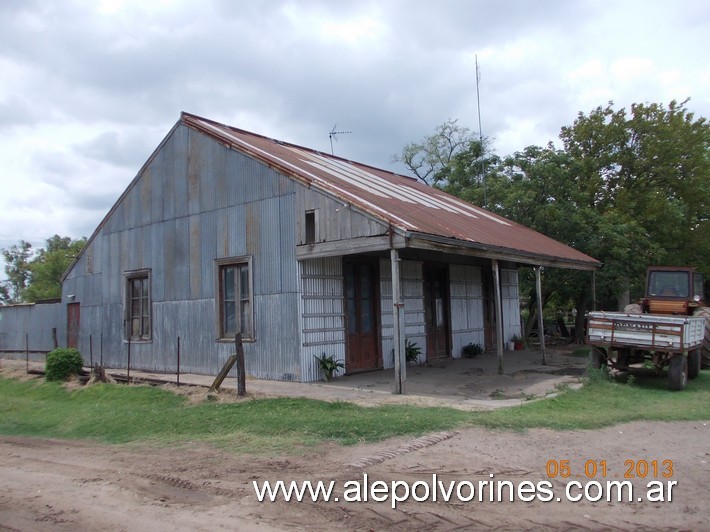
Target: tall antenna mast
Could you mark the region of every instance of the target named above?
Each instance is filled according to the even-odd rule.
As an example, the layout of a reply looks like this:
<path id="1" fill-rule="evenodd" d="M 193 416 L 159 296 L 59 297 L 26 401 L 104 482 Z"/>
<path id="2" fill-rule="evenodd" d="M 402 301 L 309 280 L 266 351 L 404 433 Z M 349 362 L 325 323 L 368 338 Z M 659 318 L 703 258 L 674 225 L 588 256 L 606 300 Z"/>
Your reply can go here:
<path id="1" fill-rule="evenodd" d="M 475 56 L 476 80 L 477 108 L 478 112 L 479 138 L 481 153 L 481 177 L 480 177 L 483 190 L 483 207 L 486 207 L 487 203 L 485 179 L 484 156 L 484 150 L 481 120 L 480 95 L 479 89 L 480 71 L 477 59 L 477 53 Z"/>
<path id="2" fill-rule="evenodd" d="M 333 140 L 335 139 L 337 143 L 337 135 L 342 134 L 349 134 L 353 132 L 351 131 L 336 131 L 336 128 L 337 124 L 334 124 L 333 129 L 329 132 L 329 136 L 331 148 L 331 154 L 334 155 L 333 144 Z"/>

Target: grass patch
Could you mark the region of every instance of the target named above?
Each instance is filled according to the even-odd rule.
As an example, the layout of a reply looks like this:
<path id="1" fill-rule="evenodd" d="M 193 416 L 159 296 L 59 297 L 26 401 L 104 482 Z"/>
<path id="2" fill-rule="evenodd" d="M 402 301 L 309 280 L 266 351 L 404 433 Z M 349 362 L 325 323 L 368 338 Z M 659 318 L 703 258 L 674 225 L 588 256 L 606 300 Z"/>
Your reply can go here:
<path id="1" fill-rule="evenodd" d="M 192 406 L 184 398 L 164 389 L 143 386 L 99 385 L 69 391 L 60 384 L 0 378 L 0 434 L 75 439 L 90 439 L 107 443 L 146 442 L 169 445 L 195 441 L 204 442 L 234 452 L 261 454 L 297 454 L 311 451 L 318 443 L 329 441 L 344 445 L 376 441 L 399 436 L 413 436 L 465 426 L 477 426 L 513 430 L 541 427 L 566 430 L 595 428 L 636 420 L 654 420 L 665 421 L 710 419 L 710 372 L 704 371 L 682 392 L 669 392 L 666 378 L 638 375 L 628 384 L 612 380 L 600 372 L 592 376 L 581 390 L 564 390 L 555 397 L 518 406 L 483 412 L 466 412 L 448 408 L 424 408 L 413 406 L 395 405 L 367 408 L 344 402 L 327 402 L 298 398 L 252 399 L 234 403 L 203 402 Z"/>
<path id="2" fill-rule="evenodd" d="M 555 397 L 514 407 L 500 409 L 490 412 L 473 412 L 468 422 L 490 428 L 517 430 L 537 427 L 562 430 L 593 429 L 631 421 L 686 421 L 710 419 L 710 372 L 704 371 L 681 392 L 671 392 L 667 386 L 667 378 L 650 375 L 637 375 L 628 381 L 612 379 L 599 370 L 587 379 L 587 383 L 581 390 L 567 390 Z"/>
<path id="3" fill-rule="evenodd" d="M 299 398 L 252 399 L 234 403 L 219 403 L 205 402 L 190 406 L 183 397 L 162 389 L 146 386 L 98 385 L 70 391 L 58 384 L 0 378 L 0 434 L 77 439 L 87 438 L 109 443 L 122 443 L 142 441 L 171 444 L 187 441 L 203 441 L 233 450 L 272 452 L 293 451 L 324 441 L 333 441 L 344 445 L 377 441 L 400 435 L 418 435 L 432 431 L 446 430 L 465 422 L 466 413 L 446 408 L 418 408 L 414 406 L 389 405 L 375 408 L 366 408 L 344 402 L 326 402 Z"/>

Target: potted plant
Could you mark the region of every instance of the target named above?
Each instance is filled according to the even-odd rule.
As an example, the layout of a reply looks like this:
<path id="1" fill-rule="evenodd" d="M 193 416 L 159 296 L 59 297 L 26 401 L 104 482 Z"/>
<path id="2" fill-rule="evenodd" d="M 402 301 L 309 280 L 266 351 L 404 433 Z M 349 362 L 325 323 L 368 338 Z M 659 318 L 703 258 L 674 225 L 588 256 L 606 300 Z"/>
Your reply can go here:
<path id="1" fill-rule="evenodd" d="M 524 347 L 524 339 L 522 336 L 518 335 L 514 335 L 511 339 L 514 345 L 514 349 L 517 350 L 522 350 Z"/>
<path id="2" fill-rule="evenodd" d="M 327 382 L 332 378 L 334 372 L 339 369 L 344 369 L 345 367 L 344 363 L 336 360 L 332 355 L 328 355 L 324 352 L 321 356 L 313 356 L 318 362 L 319 368 L 320 368 L 323 380 Z"/>
<path id="3" fill-rule="evenodd" d="M 419 357 L 421 353 L 421 348 L 414 342 L 408 341 L 410 340 L 405 340 L 405 355 L 407 363 L 411 364 L 415 364 L 419 362 Z"/>
<path id="4" fill-rule="evenodd" d="M 469 343 L 462 348 L 462 356 L 468 358 L 472 358 L 482 353 L 483 349 L 481 345 L 472 343 Z"/>

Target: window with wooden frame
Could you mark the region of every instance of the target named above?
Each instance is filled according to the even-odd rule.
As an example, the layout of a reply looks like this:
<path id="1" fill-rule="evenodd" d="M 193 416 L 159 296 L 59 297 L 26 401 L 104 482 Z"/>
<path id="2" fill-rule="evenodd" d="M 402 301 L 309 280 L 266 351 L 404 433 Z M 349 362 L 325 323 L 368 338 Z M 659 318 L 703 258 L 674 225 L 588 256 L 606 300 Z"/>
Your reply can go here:
<path id="1" fill-rule="evenodd" d="M 151 339 L 151 307 L 150 284 L 150 270 L 142 270 L 126 274 L 126 337 L 135 340 L 143 341 Z"/>
<path id="2" fill-rule="evenodd" d="M 234 338 L 237 332 L 241 333 L 243 339 L 254 339 L 252 286 L 251 273 L 251 261 L 249 257 L 232 259 L 218 261 L 219 296 L 218 300 L 219 330 L 219 337 L 223 339 L 228 338 Z"/>

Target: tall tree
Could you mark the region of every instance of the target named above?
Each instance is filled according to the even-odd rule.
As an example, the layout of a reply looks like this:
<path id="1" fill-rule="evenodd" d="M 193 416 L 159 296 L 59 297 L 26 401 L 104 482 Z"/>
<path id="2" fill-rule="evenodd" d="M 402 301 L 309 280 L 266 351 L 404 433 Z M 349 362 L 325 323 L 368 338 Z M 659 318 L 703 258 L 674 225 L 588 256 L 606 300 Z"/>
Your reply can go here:
<path id="1" fill-rule="evenodd" d="M 3 295 L 7 298 L 6 303 L 16 303 L 22 301 L 22 294 L 27 285 L 30 277 L 29 266 L 29 262 L 33 254 L 32 245 L 28 242 L 21 240 L 19 245 L 14 245 L 9 249 L 3 249 L 2 253 L 5 264 L 5 272 L 8 278 Z"/>
<path id="2" fill-rule="evenodd" d="M 437 127 L 433 135 L 425 136 L 421 141 L 410 143 L 404 146 L 401 154 L 393 156 L 393 162 L 402 162 L 415 176 L 428 185 L 437 186 L 445 182 L 448 170 L 456 156 L 464 152 L 472 153 L 471 146 L 478 146 L 479 154 L 483 152 L 480 142 L 468 128 L 459 125 L 457 120 L 449 120 Z"/>
<path id="3" fill-rule="evenodd" d="M 615 110 L 612 102 L 587 114 L 580 113 L 572 126 L 562 128 L 563 150 L 533 146 L 501 159 L 486 154 L 486 149 L 469 136 L 463 144 L 444 143 L 446 127 L 440 126 L 432 137 L 440 140 L 411 144 L 405 147 L 402 160 L 411 162 L 413 171 L 423 169 L 428 181 L 479 206 L 484 203 L 484 189 L 480 178 L 479 163 L 484 158 L 486 169 L 487 208 L 546 234 L 602 261 L 604 266 L 597 276 L 597 295 L 602 308 L 615 309 L 627 299 L 641 295 L 645 270 L 650 264 L 689 265 L 698 267 L 710 278 L 710 165 L 710 128 L 705 118 L 697 118 L 685 108 L 687 101 L 680 104 L 674 101 L 666 107 L 659 104 L 633 104 L 629 110 Z M 578 316 L 583 316 L 591 301 L 587 282 L 580 273 L 548 271 L 544 300 L 577 307 Z M 437 146 L 454 146 L 456 150 L 443 150 L 444 156 L 429 157 L 430 152 L 437 153 Z M 406 154 L 419 154 L 421 158 L 404 158 Z"/>
<path id="4" fill-rule="evenodd" d="M 39 249 L 36 255 L 29 264 L 30 276 L 29 282 L 23 293 L 24 300 L 31 302 L 46 299 L 61 298 L 61 277 L 68 267 L 86 243 L 85 237 L 74 241 L 69 237 L 62 237 L 55 235 L 46 240 L 44 248 Z"/>
<path id="5" fill-rule="evenodd" d="M 6 303 L 33 302 L 40 300 L 57 298 L 61 296 L 61 277 L 67 268 L 82 249 L 86 242 L 85 238 L 73 240 L 69 237 L 62 237 L 55 235 L 45 241 L 45 246 L 34 251 L 30 243 L 23 241 L 9 249 L 3 249 L 2 253 L 6 264 L 4 268 L 9 280 L 0 287 L 0 302 Z"/>

